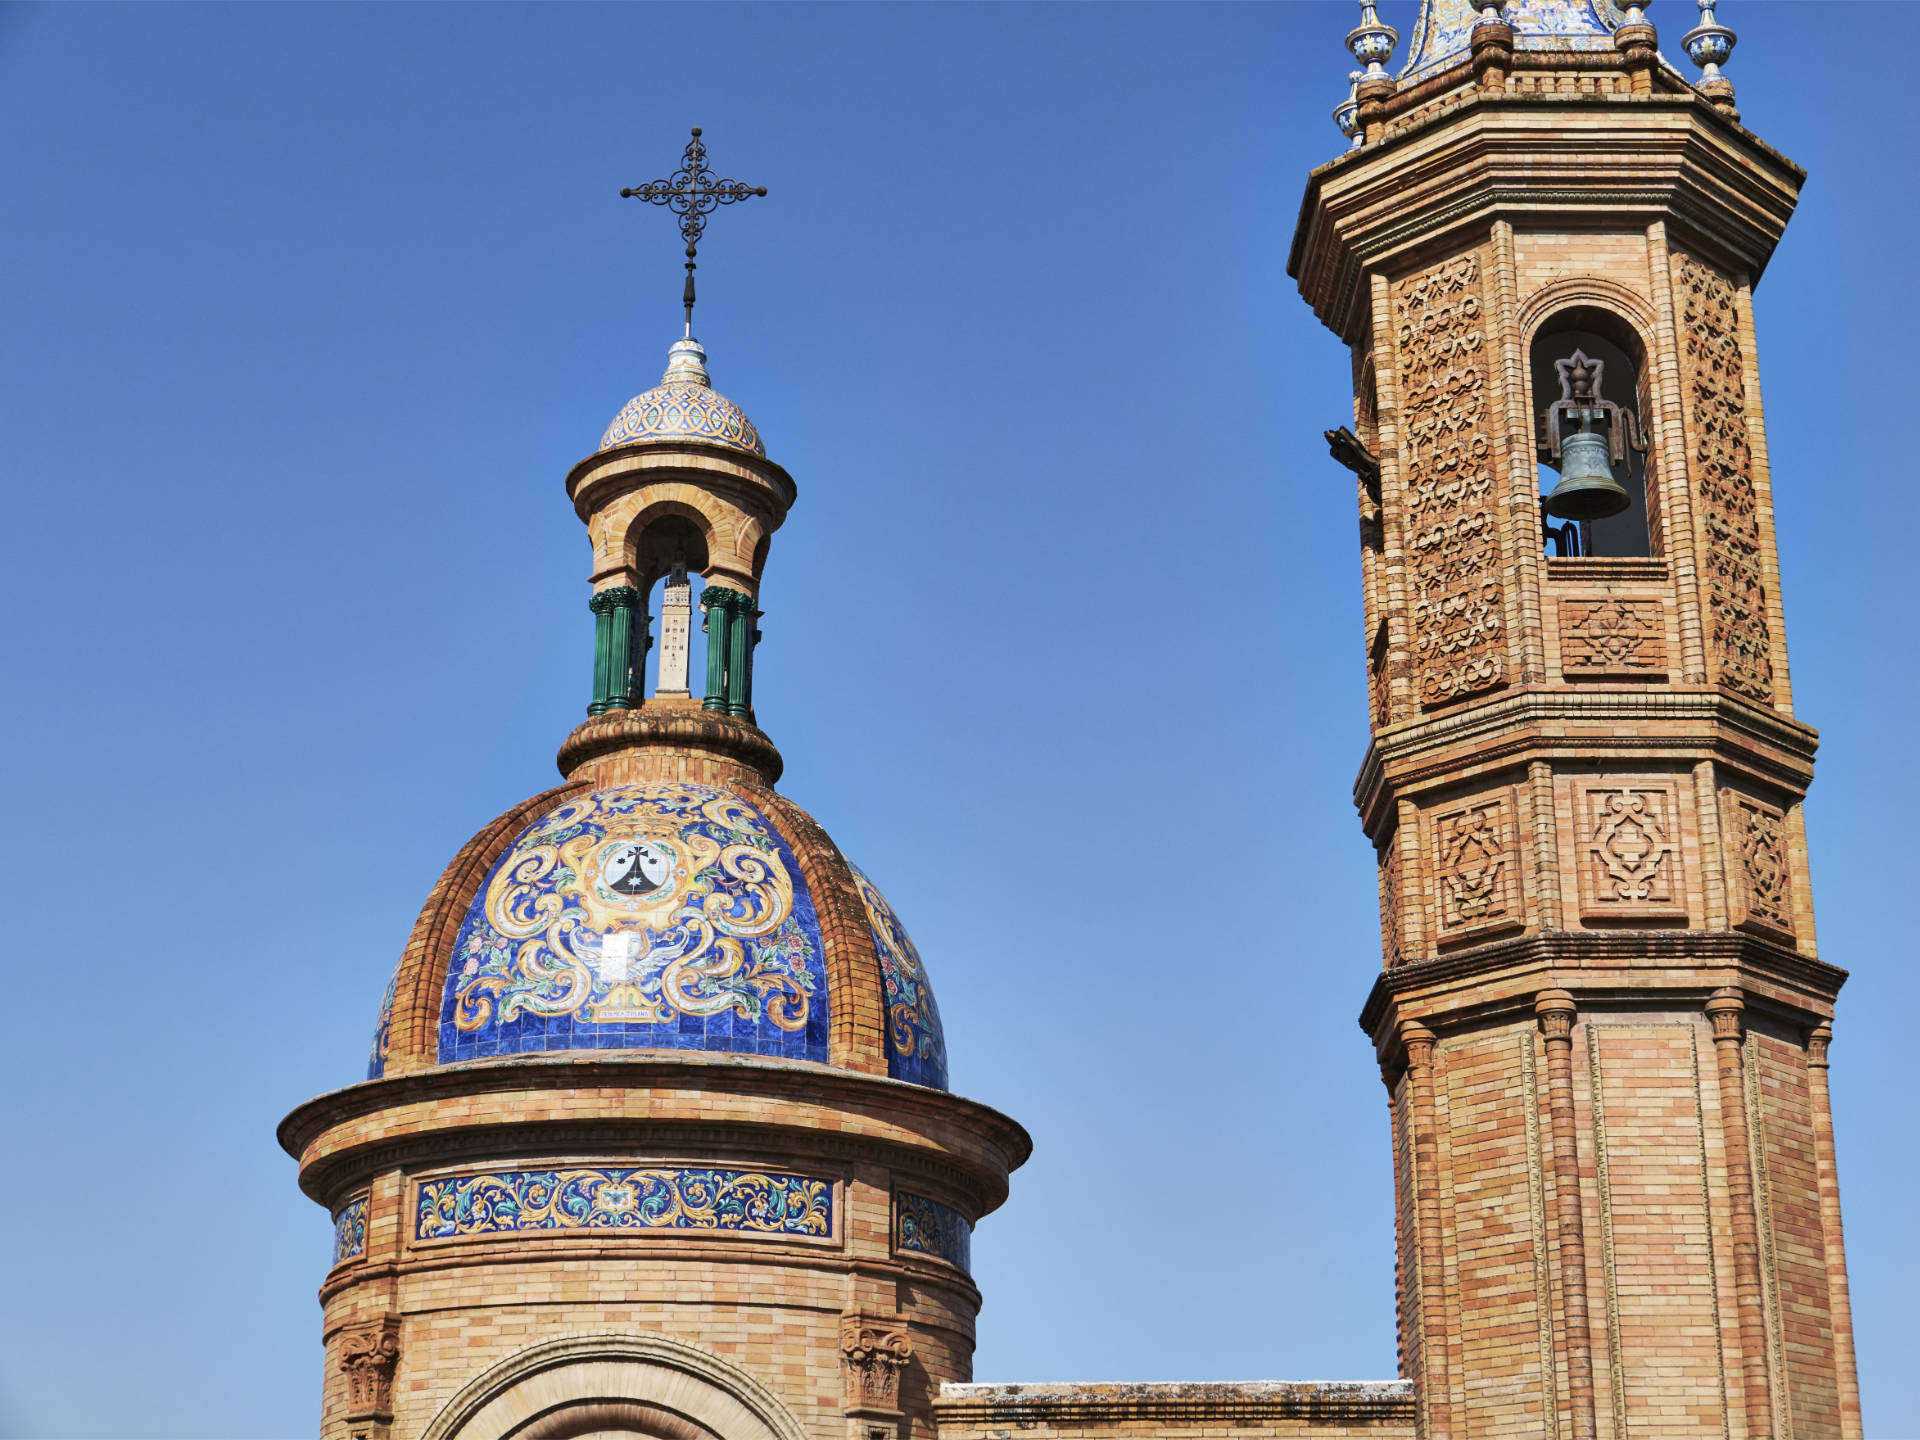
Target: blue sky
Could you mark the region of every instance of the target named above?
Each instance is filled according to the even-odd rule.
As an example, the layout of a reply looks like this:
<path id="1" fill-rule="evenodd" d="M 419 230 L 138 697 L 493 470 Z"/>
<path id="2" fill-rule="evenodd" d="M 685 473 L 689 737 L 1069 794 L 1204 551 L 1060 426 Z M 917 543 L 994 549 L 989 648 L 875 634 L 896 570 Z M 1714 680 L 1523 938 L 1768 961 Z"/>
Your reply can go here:
<path id="1" fill-rule="evenodd" d="M 959 1089 L 1023 1120 L 1038 1150 L 976 1239 L 983 1379 L 1367 1378 L 1394 1372 L 1389 1158 L 1382 1090 L 1356 1016 L 1378 962 L 1372 867 L 1348 797 L 1365 732 L 1355 515 L 1318 434 L 1349 416 L 1344 352 L 1295 295 L 1283 266 L 1306 170 L 1337 153 L 1351 6 L 65 7 L 1 9 L 0 474 L 6 480 L 0 898 L 11 927 L 5 958 L 0 1431 L 29 1436 L 299 1435 L 316 1423 L 327 1218 L 299 1193 L 272 1129 L 293 1104 L 359 1077 L 383 983 L 438 869 L 488 818 L 553 781 L 552 753 L 589 698 L 588 549 L 561 482 L 630 393 L 654 384 L 678 327 L 679 243 L 664 215 L 615 193 L 673 168 L 689 124 L 704 125 L 716 168 L 772 192 L 716 218 L 702 252 L 700 326 L 717 385 L 745 407 L 801 490 L 768 568 L 756 702 L 789 765 L 784 785 L 886 889 L 933 971 Z M 1874 5 L 1871 54 L 1835 20 L 1863 7 L 1727 3 L 1745 120 L 1813 175 L 1757 300 L 1797 709 L 1825 734 L 1809 815 L 1823 956 L 1852 970 L 1834 1043 L 1836 1119 L 1869 1433 L 1920 1434 L 1911 1234 L 1915 707 L 1911 536 L 1914 124 L 1897 63 L 1920 39 L 1920 10 Z M 1670 55 L 1692 6 L 1656 6 Z M 1412 4 L 1381 5 L 1409 35 Z"/>

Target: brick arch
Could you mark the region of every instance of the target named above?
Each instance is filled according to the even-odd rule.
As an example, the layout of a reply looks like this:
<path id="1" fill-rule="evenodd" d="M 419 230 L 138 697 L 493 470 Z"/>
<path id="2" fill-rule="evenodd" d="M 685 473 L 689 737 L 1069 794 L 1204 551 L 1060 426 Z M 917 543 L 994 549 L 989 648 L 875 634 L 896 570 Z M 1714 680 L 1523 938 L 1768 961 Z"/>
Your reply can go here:
<path id="1" fill-rule="evenodd" d="M 640 544 L 647 530 L 668 516 L 685 520 L 699 529 L 706 552 L 707 568 L 719 557 L 732 555 L 738 523 L 738 512 L 703 488 L 682 482 L 646 486 L 646 499 L 628 516 L 616 518 L 607 540 L 618 547 L 618 555 L 608 555 L 596 569 L 615 564 L 623 565 L 639 579 L 637 563 Z"/>
<path id="2" fill-rule="evenodd" d="M 386 1074 L 390 1077 L 438 1064 L 438 1029 L 447 969 L 458 930 L 474 895 L 495 862 L 536 817 L 589 786 L 583 781 L 557 786 L 528 799 L 496 818 L 468 841 L 442 873 L 431 890 L 405 946 L 396 971 Z"/>
<path id="3" fill-rule="evenodd" d="M 671 1440 L 702 1434 L 726 1440 L 810 1440 L 798 1420 L 777 1395 L 744 1369 L 704 1349 L 657 1334 L 633 1333 L 568 1337 L 534 1345 L 493 1366 L 454 1395 L 422 1433 L 422 1440 L 501 1440 L 524 1435 L 532 1418 L 552 1440 L 594 1432 L 585 1428 L 615 1412 L 633 1412 L 621 1418 L 653 1421 L 645 1429 Z"/>
<path id="4" fill-rule="evenodd" d="M 1517 318 L 1523 355 L 1531 356 L 1533 345 L 1547 323 L 1571 312 L 1580 319 L 1595 315 L 1613 318 L 1631 333 L 1637 353 L 1634 358 L 1644 373 L 1655 351 L 1656 315 L 1650 302 L 1626 286 L 1593 275 L 1557 280 L 1537 291 L 1521 306 Z M 1588 323 L 1577 328 L 1597 329 Z"/>

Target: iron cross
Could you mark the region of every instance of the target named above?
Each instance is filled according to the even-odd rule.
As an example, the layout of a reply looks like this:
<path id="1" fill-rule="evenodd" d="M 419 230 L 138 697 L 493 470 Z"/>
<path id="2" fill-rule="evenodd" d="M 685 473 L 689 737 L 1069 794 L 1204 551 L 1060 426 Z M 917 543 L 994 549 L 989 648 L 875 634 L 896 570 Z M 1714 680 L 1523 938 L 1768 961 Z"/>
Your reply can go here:
<path id="1" fill-rule="evenodd" d="M 681 234 L 686 243 L 686 281 L 683 297 L 686 313 L 686 334 L 691 337 L 691 319 L 695 301 L 694 269 L 697 248 L 709 214 L 718 206 L 768 194 L 765 186 L 753 187 L 734 179 L 717 179 L 707 167 L 707 156 L 700 127 L 693 127 L 680 168 L 670 178 L 620 190 L 621 198 L 638 198 L 665 206 L 678 216 Z"/>

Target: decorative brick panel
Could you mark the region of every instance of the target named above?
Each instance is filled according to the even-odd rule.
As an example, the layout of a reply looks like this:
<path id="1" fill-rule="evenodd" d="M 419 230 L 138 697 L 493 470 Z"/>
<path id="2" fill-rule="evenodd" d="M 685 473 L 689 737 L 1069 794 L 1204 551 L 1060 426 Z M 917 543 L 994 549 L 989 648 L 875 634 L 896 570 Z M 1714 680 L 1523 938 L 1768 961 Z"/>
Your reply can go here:
<path id="1" fill-rule="evenodd" d="M 1741 792 L 1729 790 L 1722 792 L 1724 838 L 1729 854 L 1729 894 L 1735 927 L 1791 940 L 1794 936 L 1791 867 L 1787 819 L 1783 810 Z"/>
<path id="2" fill-rule="evenodd" d="M 1680 828 L 1681 808 L 1672 783 L 1638 780 L 1606 783 L 1581 783 L 1575 787 L 1582 858 L 1580 888 L 1582 917 L 1590 921 L 1635 921 L 1647 919 L 1684 919 L 1687 915 Z"/>
<path id="3" fill-rule="evenodd" d="M 1418 698 L 1423 707 L 1440 706 L 1505 684 L 1505 621 L 1495 457 L 1489 425 L 1479 260 L 1470 253 L 1409 277 L 1392 287 L 1400 384 L 1404 542 L 1412 594 L 1412 637 Z"/>
<path id="4" fill-rule="evenodd" d="M 1714 682 L 1757 701 L 1772 703 L 1773 679 L 1761 531 L 1746 414 L 1746 382 L 1739 338 L 1736 288 L 1725 276 L 1687 254 L 1674 252 L 1674 290 L 1681 321 L 1687 443 L 1701 534 L 1699 562 L 1706 581 L 1709 657 Z"/>
<path id="5" fill-rule="evenodd" d="M 1605 596 L 1560 600 L 1558 610 L 1562 671 L 1568 679 L 1619 679 L 1654 680 L 1664 678 L 1668 665 L 1663 607 L 1658 599 L 1625 599 Z"/>
<path id="6" fill-rule="evenodd" d="M 1511 791 L 1505 789 L 1478 797 L 1471 803 L 1435 812 L 1430 821 L 1430 852 L 1441 944 L 1519 928 L 1521 923 L 1518 836 Z"/>

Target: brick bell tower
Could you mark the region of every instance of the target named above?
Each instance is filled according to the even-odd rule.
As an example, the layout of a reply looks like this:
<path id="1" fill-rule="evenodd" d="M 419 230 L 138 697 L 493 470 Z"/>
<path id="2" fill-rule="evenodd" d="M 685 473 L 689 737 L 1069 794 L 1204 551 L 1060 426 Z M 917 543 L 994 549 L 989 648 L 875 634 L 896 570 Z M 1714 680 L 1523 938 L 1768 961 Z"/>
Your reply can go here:
<path id="1" fill-rule="evenodd" d="M 1420 1435 L 1767 1439 L 1861 1435 L 1827 1080 L 1831 1016 L 1844 973 L 1817 956 L 1802 810 L 1817 734 L 1793 713 L 1751 295 L 1796 203 L 1804 172 L 1743 127 L 1721 65 L 1734 42 L 1707 0 L 1682 46 L 1705 73 L 1691 84 L 1663 58 L 1642 8 L 1601 0 L 1424 0 L 1405 69 L 1385 69 L 1398 38 L 1366 3 L 1348 45 L 1366 68 L 1335 115 L 1352 148 L 1311 174 L 1288 266 L 1306 300 L 1352 350 L 1354 425 L 1328 437 L 1356 478 L 1372 735 L 1354 793 L 1378 859 L 1384 965 L 1362 1010 L 1388 1089 L 1397 1196 L 1398 1316 L 1403 1373 L 1417 1382 Z"/>

